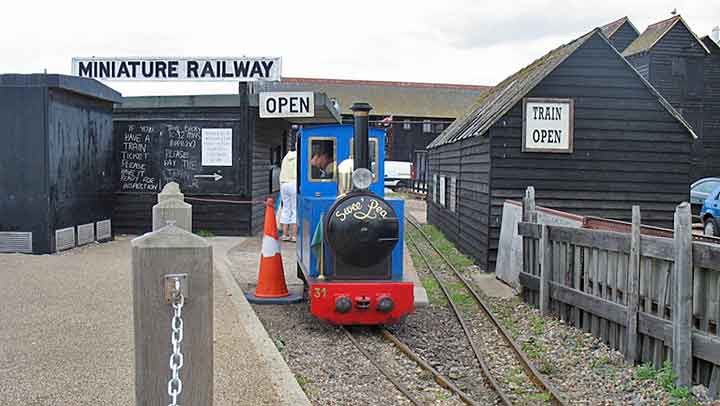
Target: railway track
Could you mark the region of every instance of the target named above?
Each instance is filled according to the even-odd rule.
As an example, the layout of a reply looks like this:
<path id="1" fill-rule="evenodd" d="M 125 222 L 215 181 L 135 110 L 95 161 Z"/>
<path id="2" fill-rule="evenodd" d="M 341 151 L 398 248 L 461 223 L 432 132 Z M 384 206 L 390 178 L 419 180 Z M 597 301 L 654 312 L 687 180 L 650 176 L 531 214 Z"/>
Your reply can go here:
<path id="1" fill-rule="evenodd" d="M 457 396 L 457 401 L 453 403 L 452 399 L 446 399 L 448 404 L 458 403 L 476 406 L 478 403 L 474 401 L 471 397 L 459 388 L 449 379 L 441 374 L 434 368 L 411 349 L 403 343 L 392 333 L 386 329 L 382 328 L 374 328 L 373 332 L 376 337 L 393 345 L 395 349 L 415 365 L 430 374 L 437 385 L 451 394 Z M 413 404 L 417 406 L 421 406 L 428 403 L 421 401 L 422 395 L 414 394 L 412 389 L 402 382 L 389 370 L 388 366 L 377 358 L 371 355 L 382 353 L 377 349 L 378 343 L 368 344 L 376 347 L 369 351 L 351 331 L 346 327 L 341 328 L 345 334 L 352 343 L 373 366 L 383 375 Z M 415 373 L 414 366 L 411 373 Z"/>
<path id="2" fill-rule="evenodd" d="M 449 305 L 463 330 L 487 383 L 497 394 L 504 405 L 522 404 L 549 403 L 556 405 L 566 405 L 565 400 L 532 364 L 520 347 L 512 338 L 492 312 L 490 308 L 467 280 L 435 245 L 429 237 L 411 216 L 406 215 L 407 222 L 418 231 L 428 249 L 424 251 L 408 233 L 408 241 L 418 254 L 446 297 Z M 428 258 L 427 252 L 434 252 L 444 265 L 441 270 L 436 270 Z M 453 297 L 471 297 L 478 306 L 469 306 L 467 302 L 459 306 Z"/>

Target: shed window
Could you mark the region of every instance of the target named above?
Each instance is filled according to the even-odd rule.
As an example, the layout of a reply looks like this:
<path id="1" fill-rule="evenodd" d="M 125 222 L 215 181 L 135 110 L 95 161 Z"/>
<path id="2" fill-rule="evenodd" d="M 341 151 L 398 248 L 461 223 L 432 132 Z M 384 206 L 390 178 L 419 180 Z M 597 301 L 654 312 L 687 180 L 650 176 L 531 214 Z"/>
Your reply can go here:
<path id="1" fill-rule="evenodd" d="M 439 195 L 440 204 L 442 207 L 446 207 L 446 176 L 440 176 Z"/>
<path id="2" fill-rule="evenodd" d="M 444 123 L 436 123 L 435 127 L 435 131 L 438 133 L 442 133 L 445 127 Z"/>
<path id="3" fill-rule="evenodd" d="M 438 182 L 437 180 L 438 176 L 437 174 L 433 174 L 432 185 L 432 201 L 435 203 L 437 203 L 437 190 Z"/>
<path id="4" fill-rule="evenodd" d="M 449 190 L 449 208 L 452 212 L 456 212 L 457 196 L 456 177 L 452 176 L 454 177 L 450 177 Z"/>
<path id="5" fill-rule="evenodd" d="M 336 158 L 335 138 L 319 137 L 309 139 L 309 173 L 311 181 L 322 182 L 330 182 L 335 180 Z"/>
<path id="6" fill-rule="evenodd" d="M 403 123 L 403 130 L 411 130 L 411 124 L 410 120 L 404 120 Z"/>
<path id="7" fill-rule="evenodd" d="M 423 123 L 423 133 L 432 133 L 432 122 L 429 120 L 424 120 Z"/>

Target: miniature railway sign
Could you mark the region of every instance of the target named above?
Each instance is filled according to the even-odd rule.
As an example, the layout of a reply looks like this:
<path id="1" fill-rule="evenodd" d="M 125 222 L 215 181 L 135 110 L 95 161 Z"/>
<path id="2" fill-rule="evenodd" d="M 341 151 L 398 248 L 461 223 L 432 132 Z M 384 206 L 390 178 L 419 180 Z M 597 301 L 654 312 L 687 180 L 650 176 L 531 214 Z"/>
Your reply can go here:
<path id="1" fill-rule="evenodd" d="M 216 58 L 200 57 L 196 58 L 178 57 L 137 57 L 83 58 L 77 57 L 72 59 L 72 75 L 110 81 L 224 81 L 245 82 L 262 80 L 279 81 L 281 76 L 281 57 L 258 57 Z"/>
<path id="2" fill-rule="evenodd" d="M 259 96 L 259 117 L 264 118 L 304 117 L 315 117 L 314 106 L 314 92 L 262 92 Z"/>
<path id="3" fill-rule="evenodd" d="M 573 153 L 574 103 L 572 99 L 527 98 L 523 99 L 523 136 L 522 152 L 542 152 Z"/>

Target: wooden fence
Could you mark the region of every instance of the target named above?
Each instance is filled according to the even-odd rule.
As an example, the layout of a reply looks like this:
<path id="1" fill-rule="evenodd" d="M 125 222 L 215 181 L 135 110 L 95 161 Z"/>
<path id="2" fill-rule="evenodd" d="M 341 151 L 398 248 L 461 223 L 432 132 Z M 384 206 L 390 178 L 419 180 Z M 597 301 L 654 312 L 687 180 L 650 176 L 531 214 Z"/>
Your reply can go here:
<path id="1" fill-rule="evenodd" d="M 537 224 L 533 189 L 529 188 L 523 203 L 523 221 L 518 224 L 518 232 L 523 238 L 523 267 L 520 276 L 524 301 L 539 307 L 543 314 L 551 314 L 599 338 L 611 347 L 624 353 L 627 360 L 633 362 L 652 362 L 657 369 L 667 359 L 671 360 L 680 385 L 705 384 L 713 397 L 717 397 L 720 380 L 720 256 L 720 245 L 692 240 L 690 207 L 686 202 L 676 208 L 674 238 L 667 238 L 641 234 L 641 218 L 639 206 L 633 206 L 633 221 L 630 233 Z"/>
<path id="2" fill-rule="evenodd" d="M 411 188 L 413 192 L 421 194 L 426 194 L 428 190 L 428 170 L 429 168 L 427 159 L 428 155 L 426 150 L 415 150 L 413 158 L 413 171 L 414 171 Z"/>

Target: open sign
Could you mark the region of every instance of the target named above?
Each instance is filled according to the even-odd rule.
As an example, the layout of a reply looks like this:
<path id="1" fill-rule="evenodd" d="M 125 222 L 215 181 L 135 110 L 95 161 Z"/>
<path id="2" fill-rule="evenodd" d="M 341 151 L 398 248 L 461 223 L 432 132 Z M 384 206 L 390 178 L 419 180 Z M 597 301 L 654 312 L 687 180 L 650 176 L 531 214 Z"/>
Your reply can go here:
<path id="1" fill-rule="evenodd" d="M 307 117 L 314 117 L 314 92 L 261 92 L 259 98 L 259 114 L 261 118 Z"/>

